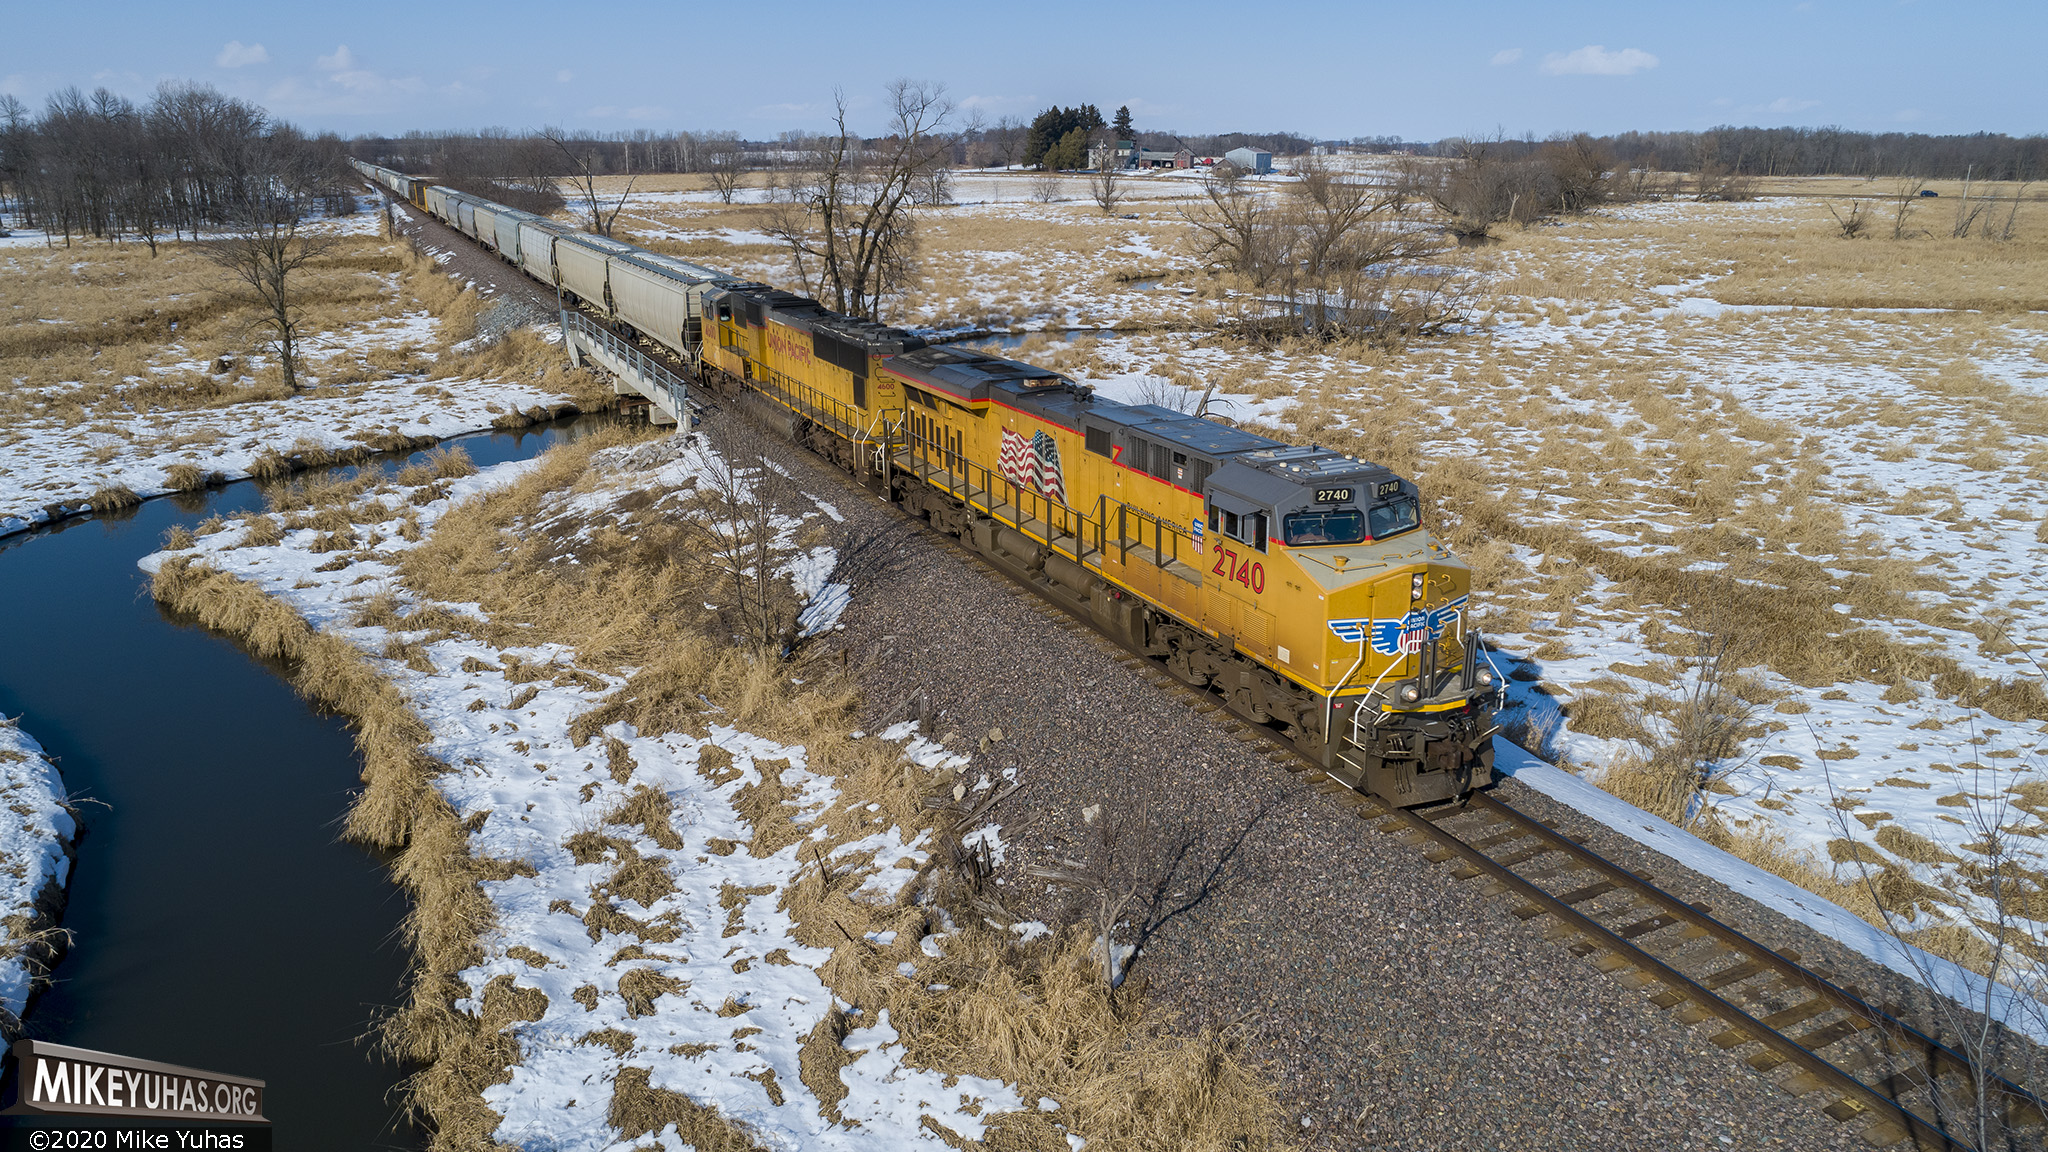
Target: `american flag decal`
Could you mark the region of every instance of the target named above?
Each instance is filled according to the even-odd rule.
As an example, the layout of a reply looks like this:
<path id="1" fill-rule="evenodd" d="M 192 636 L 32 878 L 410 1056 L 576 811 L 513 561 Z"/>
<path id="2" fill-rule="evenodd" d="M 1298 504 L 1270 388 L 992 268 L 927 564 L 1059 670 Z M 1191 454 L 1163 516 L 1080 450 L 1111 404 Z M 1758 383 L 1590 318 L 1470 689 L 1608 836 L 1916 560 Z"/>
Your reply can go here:
<path id="1" fill-rule="evenodd" d="M 1065 505 L 1067 500 L 1057 443 L 1043 431 L 1037 431 L 1028 439 L 1015 431 L 1003 429 L 998 472 L 1012 483 L 1038 491 Z"/>

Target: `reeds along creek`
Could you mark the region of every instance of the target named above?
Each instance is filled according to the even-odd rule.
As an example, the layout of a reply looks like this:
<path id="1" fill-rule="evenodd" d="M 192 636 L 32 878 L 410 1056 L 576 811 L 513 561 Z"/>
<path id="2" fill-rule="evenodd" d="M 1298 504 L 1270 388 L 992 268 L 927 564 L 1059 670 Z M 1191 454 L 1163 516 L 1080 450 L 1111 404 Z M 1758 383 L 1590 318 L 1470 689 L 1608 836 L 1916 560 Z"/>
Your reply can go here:
<path id="1" fill-rule="evenodd" d="M 675 1123 L 697 1146 L 756 1147 L 777 1132 L 852 1146 L 912 1137 L 927 1122 L 969 1137 L 1000 1130 L 1040 1144 L 1072 1131 L 1112 1149 L 1180 1143 L 1264 1148 L 1277 1140 L 1273 1093 L 1222 1034 L 1178 1035 L 1147 1011 L 1139 984 L 1107 988 L 1089 934 L 1078 929 L 1034 939 L 992 923 L 952 868 L 964 806 L 931 799 L 981 795 L 968 758 L 900 731 L 860 736 L 857 670 L 749 639 L 732 608 L 705 595 L 731 582 L 704 538 L 738 500 L 767 497 L 772 473 L 758 457 L 615 429 L 556 450 L 516 477 L 463 476 L 451 457 L 388 480 L 281 491 L 271 512 L 244 524 L 225 523 L 160 558 L 159 598 L 292 663 L 300 690 L 356 718 L 366 786 L 347 822 L 351 836 L 395 850 L 394 872 L 415 902 L 406 927 L 417 958 L 411 1002 L 384 1029 L 388 1046 L 422 1065 L 410 1088 L 440 1147 L 473 1146 L 542 1106 L 633 1138 Z M 781 572 L 792 555 L 845 546 L 844 529 L 785 487 L 766 557 Z M 878 1077 L 962 1077 L 930 1100 L 979 1097 L 979 1117 L 936 1104 L 906 1113 Z M 785 575 L 770 609 L 792 623 L 803 604 Z M 605 1090 L 585 1085 L 590 1060 L 603 1062 Z M 315 551 L 320 542 L 345 532 L 354 543 Z"/>

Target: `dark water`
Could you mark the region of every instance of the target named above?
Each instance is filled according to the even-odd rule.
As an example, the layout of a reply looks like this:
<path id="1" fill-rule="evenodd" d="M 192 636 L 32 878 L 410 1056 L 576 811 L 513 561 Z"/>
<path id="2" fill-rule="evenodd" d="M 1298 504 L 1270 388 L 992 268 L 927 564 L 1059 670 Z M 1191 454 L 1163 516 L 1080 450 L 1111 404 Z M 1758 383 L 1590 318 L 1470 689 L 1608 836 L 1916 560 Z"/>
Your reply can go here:
<path id="1" fill-rule="evenodd" d="M 399 1116 L 393 1089 L 405 1071 L 382 1060 L 366 1039 L 380 1012 L 402 1001 L 406 956 L 397 931 L 407 903 L 370 853 L 337 840 L 339 821 L 358 782 L 359 760 L 343 720 L 315 712 L 290 689 L 279 669 L 254 661 L 226 638 L 165 616 L 148 595 L 136 561 L 156 548 L 170 526 L 262 508 L 262 491 L 244 481 L 183 504 L 153 499 L 124 519 L 85 519 L 0 541 L 0 707 L 49 750 L 73 796 L 88 797 L 64 922 L 75 942 L 26 1020 L 31 1037 L 268 1080 L 266 1107 L 280 1149 L 413 1148 L 420 1140 Z M 513 433 L 478 435 L 459 441 L 480 466 L 530 456 L 605 418 L 588 417 Z"/>

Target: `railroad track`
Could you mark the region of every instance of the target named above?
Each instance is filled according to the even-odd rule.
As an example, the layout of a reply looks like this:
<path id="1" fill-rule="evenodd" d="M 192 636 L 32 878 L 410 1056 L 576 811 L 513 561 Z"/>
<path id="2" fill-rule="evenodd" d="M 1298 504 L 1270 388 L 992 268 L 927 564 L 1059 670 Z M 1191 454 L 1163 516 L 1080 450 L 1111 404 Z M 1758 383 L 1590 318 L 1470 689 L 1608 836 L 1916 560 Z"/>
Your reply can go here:
<path id="1" fill-rule="evenodd" d="M 1959 1117 L 1943 1115 L 1948 1102 L 1974 1099 L 1979 1073 L 1966 1056 L 1923 1033 L 1852 984 L 1834 982 L 1831 972 L 1802 964 L 1797 953 L 1768 947 L 1639 874 L 1599 855 L 1585 844 L 1487 793 L 1429 811 L 1404 811 L 1332 780 L 1264 726 L 1229 713 L 1219 698 L 1182 683 L 1159 662 L 1135 655 L 1046 599 L 1005 579 L 1016 597 L 1070 633 L 1086 638 L 1163 689 L 1181 696 L 1243 743 L 1271 743 L 1267 758 L 1292 772 L 1316 774 L 1315 787 L 1377 829 L 1417 848 L 1431 861 L 1449 866 L 1455 881 L 1483 882 L 1485 893 L 1509 899 L 1512 914 L 1525 921 L 1548 920 L 1544 935 L 1646 997 L 1685 1025 L 1709 1027 L 1709 1039 L 1791 1095 L 1814 1098 L 1828 1117 L 1853 1126 L 1868 1145 L 1979 1152 Z M 2000 1115 L 1997 1127 L 2029 1147 L 2048 1142 L 2048 1102 L 1994 1074 L 1985 1089 Z M 982 564 L 972 550 L 946 540 L 963 559 Z"/>

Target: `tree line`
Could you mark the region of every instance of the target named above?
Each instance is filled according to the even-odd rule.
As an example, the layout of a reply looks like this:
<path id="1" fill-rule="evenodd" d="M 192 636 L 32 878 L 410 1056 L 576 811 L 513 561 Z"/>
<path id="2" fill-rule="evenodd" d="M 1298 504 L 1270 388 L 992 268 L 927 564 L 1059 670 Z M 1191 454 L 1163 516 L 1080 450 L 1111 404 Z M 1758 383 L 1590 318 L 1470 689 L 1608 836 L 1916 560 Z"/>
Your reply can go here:
<path id="1" fill-rule="evenodd" d="M 201 85 L 165 83 L 142 105 L 102 88 L 88 94 L 72 86 L 50 96 L 39 115 L 11 95 L 0 94 L 0 188 L 23 225 L 65 237 L 139 238 L 155 249 L 158 241 L 236 225 L 284 211 L 297 215 L 317 207 L 336 212 L 352 209 L 349 189 L 356 184 L 342 141 L 334 135 L 309 136 L 254 105 Z"/>
<path id="2" fill-rule="evenodd" d="M 1457 158 L 1482 143 L 1505 161 L 1525 160 L 1561 140 L 1584 139 L 1621 168 L 1693 174 L 1718 171 L 1749 178 L 1840 175 L 1868 178 L 1976 179 L 2014 181 L 2036 180 L 2048 172 L 2048 135 L 2013 136 L 1997 133 L 1937 135 L 1902 132 L 1870 133 L 1834 127 L 1778 128 L 1720 126 L 1702 131 L 1666 132 L 1629 132 L 1603 136 L 1559 134 L 1548 139 L 1451 137 L 1431 143 L 1403 141 L 1398 137 L 1360 137 L 1340 147 L 1350 150 Z"/>

